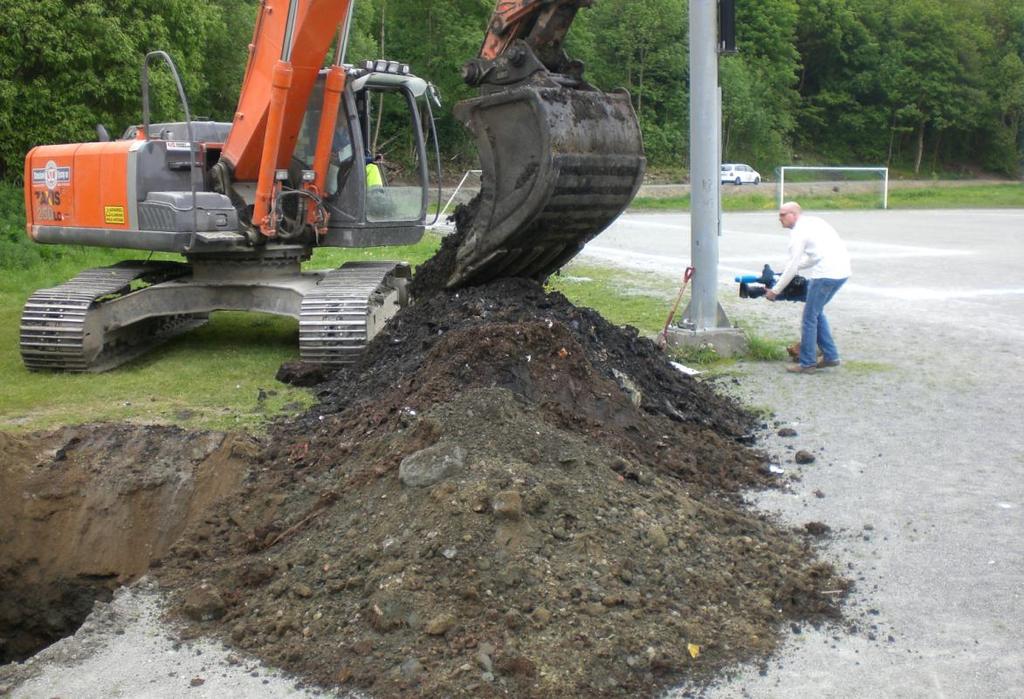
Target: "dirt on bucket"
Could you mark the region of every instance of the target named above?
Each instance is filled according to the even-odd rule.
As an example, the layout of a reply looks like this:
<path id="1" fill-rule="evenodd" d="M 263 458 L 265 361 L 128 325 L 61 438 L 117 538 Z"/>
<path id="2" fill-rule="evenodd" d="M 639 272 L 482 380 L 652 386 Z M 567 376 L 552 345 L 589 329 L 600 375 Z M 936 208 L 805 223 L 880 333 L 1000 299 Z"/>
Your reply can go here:
<path id="1" fill-rule="evenodd" d="M 748 446 L 759 423 L 736 403 L 674 368 L 652 342 L 528 281 L 512 279 L 458 291 L 429 290 L 388 324 L 356 367 L 322 373 L 317 405 L 301 418 L 276 425 L 240 489 L 192 526 L 155 571 L 194 634 L 212 634 L 318 685 L 361 689 L 377 696 L 644 696 L 674 685 L 698 686 L 739 662 L 766 657 L 792 623 L 835 619 L 848 583 L 814 555 L 810 533 L 783 528 L 743 505 L 743 490 L 775 485 L 766 458 Z"/>

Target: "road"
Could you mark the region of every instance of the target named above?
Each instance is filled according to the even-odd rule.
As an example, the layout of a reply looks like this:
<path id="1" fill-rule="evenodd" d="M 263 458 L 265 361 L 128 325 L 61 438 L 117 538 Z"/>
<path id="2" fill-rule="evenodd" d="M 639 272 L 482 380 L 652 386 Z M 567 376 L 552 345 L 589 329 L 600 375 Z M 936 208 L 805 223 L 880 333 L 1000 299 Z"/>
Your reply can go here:
<path id="1" fill-rule="evenodd" d="M 855 631 L 805 628 L 791 635 L 779 657 L 765 668 L 744 667 L 736 677 L 707 691 L 707 697 L 1016 697 L 1024 695 L 1024 432 L 1021 428 L 1024 327 L 1024 210 L 894 211 L 822 213 L 844 235 L 853 259 L 854 275 L 828 309 L 845 365 L 811 376 L 786 374 L 781 363 L 746 362 L 738 364 L 736 395 L 753 407 L 770 407 L 776 415 L 764 446 L 796 480 L 782 490 L 751 496 L 756 504 L 796 526 L 812 521 L 826 522 L 835 534 L 821 552 L 856 581 L 849 612 Z M 773 212 L 725 214 L 720 246 L 721 299 L 730 317 L 769 337 L 796 338 L 800 305 L 737 299 L 733 275 L 758 271 L 765 262 L 781 267 L 787 239 Z M 629 214 L 589 244 L 580 259 L 679 277 L 689 258 L 689 214 Z M 798 467 L 791 460 L 794 449 L 808 449 L 819 456 L 813 465 Z M 774 433 L 783 424 L 795 427 L 799 437 L 784 439 Z"/>

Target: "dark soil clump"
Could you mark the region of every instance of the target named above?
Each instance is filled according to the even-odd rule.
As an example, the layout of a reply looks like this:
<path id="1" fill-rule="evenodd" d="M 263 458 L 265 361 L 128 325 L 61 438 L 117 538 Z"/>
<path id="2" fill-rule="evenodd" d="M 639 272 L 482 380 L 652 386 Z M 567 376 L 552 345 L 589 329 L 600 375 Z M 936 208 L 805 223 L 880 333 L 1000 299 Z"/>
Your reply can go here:
<path id="1" fill-rule="evenodd" d="M 164 583 L 176 589 L 183 609 L 212 601 L 217 614 L 191 615 L 197 632 L 211 633 L 319 684 L 364 689 L 376 696 L 644 696 L 673 685 L 705 683 L 723 668 L 771 653 L 789 623 L 835 617 L 846 583 L 814 556 L 806 535 L 782 528 L 742 507 L 741 490 L 772 483 L 764 458 L 746 446 L 756 421 L 735 403 L 673 368 L 652 342 L 528 281 L 512 279 L 454 292 L 421 287 L 416 304 L 402 311 L 372 343 L 359 366 L 336 372 L 318 386 L 319 404 L 300 419 L 277 426 L 242 491 L 182 541 L 158 572 Z"/>

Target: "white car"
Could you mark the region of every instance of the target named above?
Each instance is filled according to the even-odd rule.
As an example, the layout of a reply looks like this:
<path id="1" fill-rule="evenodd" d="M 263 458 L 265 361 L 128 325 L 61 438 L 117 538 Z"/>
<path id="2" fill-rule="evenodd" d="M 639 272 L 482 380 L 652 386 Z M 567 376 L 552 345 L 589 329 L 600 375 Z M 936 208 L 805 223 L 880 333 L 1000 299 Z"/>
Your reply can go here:
<path id="1" fill-rule="evenodd" d="M 759 173 L 754 170 L 749 165 L 743 164 L 721 164 L 721 183 L 732 183 L 736 185 L 741 185 L 745 183 L 759 184 L 761 180 Z"/>

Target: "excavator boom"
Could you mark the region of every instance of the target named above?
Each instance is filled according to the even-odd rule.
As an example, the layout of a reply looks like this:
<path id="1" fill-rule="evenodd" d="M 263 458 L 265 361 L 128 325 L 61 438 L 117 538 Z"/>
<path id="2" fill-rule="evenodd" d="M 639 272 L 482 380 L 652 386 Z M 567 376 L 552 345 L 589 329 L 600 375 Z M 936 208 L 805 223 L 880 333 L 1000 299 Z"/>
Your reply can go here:
<path id="1" fill-rule="evenodd" d="M 238 104 L 230 131 L 221 155 L 222 159 L 231 164 L 235 179 L 254 182 L 258 177 L 273 94 L 275 68 L 285 59 L 291 66 L 291 82 L 284 108 L 275 167 L 287 168 L 299 134 L 310 94 L 338 28 L 347 15 L 351 0 L 318 1 L 312 0 L 263 0 L 259 9 Z"/>

